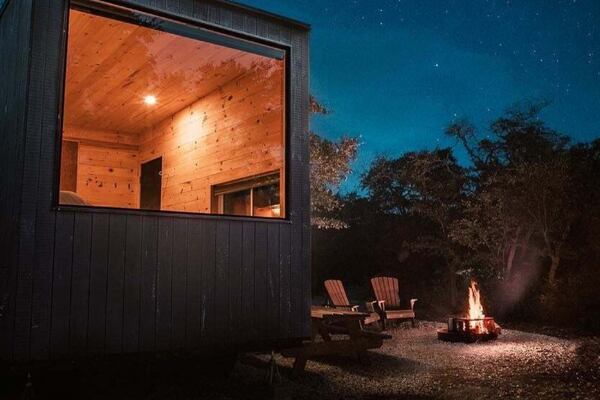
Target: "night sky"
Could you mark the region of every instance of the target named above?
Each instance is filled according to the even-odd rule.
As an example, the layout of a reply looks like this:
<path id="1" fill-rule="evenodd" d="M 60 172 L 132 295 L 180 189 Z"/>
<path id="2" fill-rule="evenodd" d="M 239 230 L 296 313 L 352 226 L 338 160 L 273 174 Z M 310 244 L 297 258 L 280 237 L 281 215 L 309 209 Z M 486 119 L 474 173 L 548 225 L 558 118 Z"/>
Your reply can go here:
<path id="1" fill-rule="evenodd" d="M 517 102 L 541 100 L 552 101 L 542 116 L 551 127 L 571 136 L 576 141 L 589 141 L 600 136 L 600 0 L 476 0 L 242 0 L 247 4 L 312 24 L 311 43 L 311 92 L 334 113 L 326 117 L 313 118 L 311 129 L 331 139 L 344 135 L 361 136 L 362 144 L 354 175 L 344 187 L 349 191 L 356 187 L 359 175 L 377 154 L 395 156 L 407 151 L 455 145 L 460 162 L 467 163 L 465 153 L 451 140 L 444 137 L 443 130 L 453 119 L 468 118 L 484 131 L 489 122 Z"/>

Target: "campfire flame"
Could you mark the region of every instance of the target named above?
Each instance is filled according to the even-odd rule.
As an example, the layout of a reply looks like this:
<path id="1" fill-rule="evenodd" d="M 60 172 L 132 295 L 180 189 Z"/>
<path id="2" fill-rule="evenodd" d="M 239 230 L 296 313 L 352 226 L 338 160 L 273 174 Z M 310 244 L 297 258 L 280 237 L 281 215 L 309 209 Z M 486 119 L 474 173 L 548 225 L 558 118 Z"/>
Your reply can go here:
<path id="1" fill-rule="evenodd" d="M 469 306 L 467 319 L 468 317 L 471 321 L 469 323 L 469 329 L 473 332 L 477 334 L 485 334 L 489 333 L 489 332 L 484 323 L 484 319 L 485 317 L 483 307 L 481 301 L 481 297 L 479 289 L 477 283 L 473 280 L 472 280 L 469 287 Z"/>

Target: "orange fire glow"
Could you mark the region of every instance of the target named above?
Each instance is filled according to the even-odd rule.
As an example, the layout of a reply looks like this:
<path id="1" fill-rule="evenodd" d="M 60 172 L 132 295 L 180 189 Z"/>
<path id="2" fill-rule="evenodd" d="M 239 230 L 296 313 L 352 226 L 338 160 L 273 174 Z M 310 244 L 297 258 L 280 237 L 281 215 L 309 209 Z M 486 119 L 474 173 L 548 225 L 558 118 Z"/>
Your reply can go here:
<path id="1" fill-rule="evenodd" d="M 469 287 L 469 306 L 467 318 L 471 320 L 477 320 L 475 321 L 469 321 L 469 329 L 475 333 L 480 334 L 484 334 L 489 333 L 484 323 L 484 319 L 485 317 L 483 307 L 481 301 L 481 297 L 479 289 L 477 283 L 473 280 L 472 280 Z"/>

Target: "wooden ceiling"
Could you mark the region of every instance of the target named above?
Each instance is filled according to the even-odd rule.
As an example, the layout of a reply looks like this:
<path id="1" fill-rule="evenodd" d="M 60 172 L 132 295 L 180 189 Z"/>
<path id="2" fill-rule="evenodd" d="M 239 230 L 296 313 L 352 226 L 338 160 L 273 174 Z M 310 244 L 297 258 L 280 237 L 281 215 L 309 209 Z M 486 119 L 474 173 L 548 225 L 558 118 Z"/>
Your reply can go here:
<path id="1" fill-rule="evenodd" d="M 258 64 L 275 62 L 266 57 L 220 46 L 74 10 L 70 11 L 64 115 L 65 125 L 98 130 L 112 130 L 124 133 L 138 133 L 145 130 L 230 81 L 240 77 Z M 156 96 L 157 104 L 151 107 L 144 103 L 144 96 Z"/>

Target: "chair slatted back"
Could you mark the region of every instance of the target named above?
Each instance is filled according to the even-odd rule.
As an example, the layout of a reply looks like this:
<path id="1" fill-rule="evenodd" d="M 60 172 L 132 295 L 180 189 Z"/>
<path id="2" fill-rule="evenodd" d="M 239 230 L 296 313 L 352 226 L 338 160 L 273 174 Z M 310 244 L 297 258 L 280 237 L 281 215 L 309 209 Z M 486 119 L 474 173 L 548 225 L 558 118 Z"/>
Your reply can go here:
<path id="1" fill-rule="evenodd" d="M 324 283 L 327 293 L 334 306 L 350 306 L 350 304 L 344 288 L 343 283 L 339 280 L 326 280 Z"/>
<path id="2" fill-rule="evenodd" d="M 375 296 L 378 301 L 384 300 L 387 306 L 400 306 L 399 289 L 399 284 L 397 278 L 389 277 L 376 277 L 371 279 L 371 282 Z"/>

